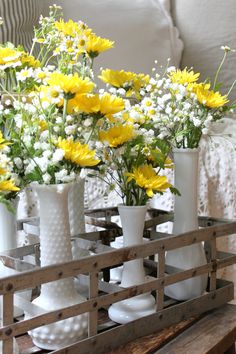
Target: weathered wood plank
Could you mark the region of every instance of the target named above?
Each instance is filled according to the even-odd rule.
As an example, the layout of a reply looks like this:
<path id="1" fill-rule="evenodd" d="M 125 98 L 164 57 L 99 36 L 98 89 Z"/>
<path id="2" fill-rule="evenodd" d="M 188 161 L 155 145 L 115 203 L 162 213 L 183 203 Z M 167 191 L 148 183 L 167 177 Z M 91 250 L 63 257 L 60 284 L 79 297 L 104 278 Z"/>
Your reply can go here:
<path id="1" fill-rule="evenodd" d="M 216 288 L 216 280 L 217 266 L 216 257 L 217 253 L 216 244 L 216 238 L 214 238 L 210 241 L 211 253 L 211 262 L 215 263 L 215 267 L 214 265 L 213 268 L 210 274 L 210 291 L 217 289 Z"/>
<path id="2" fill-rule="evenodd" d="M 163 278 L 165 273 L 165 252 L 163 251 L 158 254 L 158 259 L 157 272 L 158 278 Z M 156 292 L 157 304 L 157 310 L 159 310 L 163 309 L 164 303 L 164 281 L 163 283 L 161 282 L 162 287 L 158 290 Z"/>
<path id="3" fill-rule="evenodd" d="M 179 336 L 161 349 L 156 352 L 158 354 L 164 354 L 168 353 L 173 354 L 202 354 L 225 353 L 234 343 L 236 339 L 236 306 L 228 304 L 210 313 L 200 320 Z"/>
<path id="4" fill-rule="evenodd" d="M 13 321 L 13 294 L 5 294 L 3 297 L 3 302 L 2 307 L 3 305 L 2 312 L 3 317 L 2 320 L 3 326 L 5 326 L 11 324 Z M 9 330 L 6 332 L 7 338 L 5 341 L 4 340 L 2 345 L 3 349 L 3 354 L 6 354 L 13 353 L 13 339 L 11 336 L 11 330 Z"/>
<path id="5" fill-rule="evenodd" d="M 98 309 L 95 301 L 94 306 L 94 310 L 90 312 L 89 313 L 88 335 L 91 336 L 93 336 L 97 334 L 98 318 Z M 89 295 L 89 299 L 92 299 L 97 297 L 98 295 L 98 273 L 94 272 L 90 274 L 90 278 Z"/>

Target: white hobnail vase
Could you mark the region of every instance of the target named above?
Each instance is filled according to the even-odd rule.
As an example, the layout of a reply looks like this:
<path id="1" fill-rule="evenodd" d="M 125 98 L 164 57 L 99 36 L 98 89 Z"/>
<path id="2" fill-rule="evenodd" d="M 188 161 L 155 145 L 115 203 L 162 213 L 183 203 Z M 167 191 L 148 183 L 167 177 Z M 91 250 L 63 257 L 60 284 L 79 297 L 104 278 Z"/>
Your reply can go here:
<path id="1" fill-rule="evenodd" d="M 72 255 L 70 237 L 70 229 L 68 207 L 68 194 L 72 184 L 62 184 L 60 185 L 34 185 L 33 187 L 37 193 L 40 206 L 39 212 L 40 220 L 40 237 L 41 267 L 59 263 L 67 262 L 72 260 Z M 41 348 L 49 350 L 55 350 L 73 343 L 84 337 L 87 333 L 88 318 L 87 313 L 34 329 L 29 332 L 35 345 Z M 51 311 L 83 302 L 85 299 L 79 294 L 76 291 L 73 278 L 67 278 L 60 280 L 43 284 L 42 283 L 40 296 L 33 301 L 33 303 L 45 310 Z"/>
<path id="2" fill-rule="evenodd" d="M 77 235 L 81 233 L 85 233 L 85 225 L 84 204 L 84 194 L 85 180 L 82 178 L 78 178 L 76 182 L 72 183 L 68 195 L 68 203 L 69 219 L 71 236 L 73 236 Z"/>
<path id="3" fill-rule="evenodd" d="M 108 312 L 110 319 L 117 323 L 124 324 L 134 320 L 151 314 L 155 312 L 155 298 L 150 293 L 146 293 L 112 304 L 109 308 Z M 147 211 L 147 206 L 133 206 L 119 205 L 118 207 L 123 231 L 124 243 L 124 247 L 137 245 L 143 243 L 143 234 L 146 211 Z M 143 264 L 143 259 L 136 259 L 124 263 L 122 275 L 121 286 L 125 288 L 131 286 L 141 284 L 145 282 L 145 274 Z"/>
<path id="4" fill-rule="evenodd" d="M 181 196 L 175 196 L 174 201 L 174 213 L 173 234 L 179 234 L 198 229 L 198 165 L 199 149 L 174 149 L 173 151 L 175 168 L 174 173 L 174 184 L 181 194 Z M 185 270 L 206 264 L 207 262 L 204 248 L 202 243 L 197 243 L 191 245 L 169 251 L 166 254 L 166 264 Z M 199 296 L 204 293 L 207 285 L 207 273 L 206 274 L 176 283 L 165 288 L 165 294 L 172 298 L 179 300 L 187 300 Z"/>

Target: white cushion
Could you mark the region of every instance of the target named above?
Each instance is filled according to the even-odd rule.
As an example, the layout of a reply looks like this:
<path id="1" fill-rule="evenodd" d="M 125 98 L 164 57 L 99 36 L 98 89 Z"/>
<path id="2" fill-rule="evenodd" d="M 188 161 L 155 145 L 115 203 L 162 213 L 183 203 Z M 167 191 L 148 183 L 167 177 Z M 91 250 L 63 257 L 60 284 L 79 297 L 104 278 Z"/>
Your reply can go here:
<path id="1" fill-rule="evenodd" d="M 223 56 L 223 52 L 219 47 L 227 45 L 232 48 L 236 49 L 236 0 L 230 0 L 225 1 L 219 0 L 172 0 L 172 12 L 174 21 L 180 32 L 180 36 L 184 43 L 184 49 L 182 58 L 181 67 L 192 66 L 197 71 L 201 73 L 201 80 L 209 77 L 213 79 L 216 70 Z M 236 79 L 236 53 L 229 53 L 225 64 L 219 77 L 219 81 L 223 83 L 222 88 L 224 92 L 228 91 L 234 79 Z M 232 92 L 231 97 L 236 98 L 236 86 Z"/>
<path id="2" fill-rule="evenodd" d="M 94 31 L 98 35 L 115 41 L 115 48 L 101 54 L 94 62 L 98 69 L 101 66 L 117 70 L 122 69 L 138 72 L 151 73 L 156 58 L 160 64 L 165 65 L 167 58 L 171 58 L 171 64 L 178 66 L 181 57 L 182 47 L 182 43 L 179 39 L 178 32 L 174 27 L 172 21 L 169 11 L 169 0 L 131 0 L 133 1 L 121 0 L 117 1 L 111 0 L 71 0 L 67 1 L 59 0 L 52 0 L 51 3 L 55 3 L 62 6 L 65 19 L 81 20 L 87 23 Z"/>

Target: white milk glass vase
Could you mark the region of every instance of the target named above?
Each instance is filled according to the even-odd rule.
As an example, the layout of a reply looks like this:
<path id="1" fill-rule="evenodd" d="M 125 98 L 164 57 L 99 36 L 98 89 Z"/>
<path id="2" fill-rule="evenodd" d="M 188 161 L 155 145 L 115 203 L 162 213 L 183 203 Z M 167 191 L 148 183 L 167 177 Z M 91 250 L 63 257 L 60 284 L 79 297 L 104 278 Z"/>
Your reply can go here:
<path id="1" fill-rule="evenodd" d="M 176 195 L 174 201 L 174 213 L 173 234 L 179 234 L 198 229 L 198 167 L 199 149 L 183 149 L 179 148 L 173 150 L 175 168 L 174 173 L 174 184 L 181 194 L 181 196 Z M 202 243 L 198 243 L 169 251 L 166 254 L 166 264 L 169 265 L 186 270 L 192 268 L 206 264 L 207 262 L 204 248 Z M 165 288 L 165 294 L 172 298 L 179 300 L 186 300 L 191 299 L 200 295 L 205 291 L 207 284 L 207 274 L 196 277 L 173 284 Z"/>
<path id="2" fill-rule="evenodd" d="M 85 224 L 84 203 L 85 185 L 85 178 L 78 178 L 75 183 L 71 183 L 71 187 L 68 194 L 68 207 L 69 217 L 70 229 L 70 233 L 72 237 L 86 232 Z M 72 244 L 72 251 L 73 259 L 79 259 L 80 257 L 87 256 L 90 254 L 88 250 L 80 248 L 75 238 Z"/>
<path id="3" fill-rule="evenodd" d="M 85 226 L 84 205 L 84 192 L 85 180 L 81 178 L 79 178 L 76 182 L 72 183 L 69 191 L 68 198 L 68 206 L 69 216 L 70 230 L 71 236 L 74 236 L 85 232 Z"/>
<path id="4" fill-rule="evenodd" d="M 9 211 L 4 203 L 0 203 L 0 252 L 15 248 L 17 247 L 16 232 L 16 213 Z M 13 205 L 16 209 L 17 208 L 18 202 L 18 198 L 17 198 L 13 201 Z"/>
<path id="5" fill-rule="evenodd" d="M 146 293 L 112 304 L 110 307 L 108 312 L 110 319 L 117 323 L 124 324 L 136 319 L 149 315 L 155 312 L 155 298 L 150 293 Z M 119 205 L 118 207 L 123 231 L 124 243 L 124 247 L 137 245 L 143 243 L 143 234 L 146 211 L 147 211 L 147 206 L 133 206 Z M 130 286 L 137 285 L 145 282 L 145 274 L 143 264 L 143 259 L 136 259 L 124 263 L 122 275 L 121 286 L 125 288 Z"/>
<path id="6" fill-rule="evenodd" d="M 40 239 L 41 261 L 41 267 L 59 263 L 67 262 L 72 260 L 72 255 L 70 237 L 70 229 L 68 207 L 68 194 L 72 184 L 60 184 L 58 185 L 34 185 L 33 187 L 37 193 L 40 206 L 39 212 L 40 222 Z M 34 329 L 29 332 L 35 345 L 41 348 L 49 350 L 55 350 L 73 343 L 84 337 L 87 333 L 88 318 L 86 313 Z M 67 278 L 41 285 L 41 295 L 32 302 L 41 308 L 49 311 L 58 309 L 80 303 L 86 300 L 81 295 L 76 292 L 73 278 Z M 27 317 L 31 315 L 27 314 Z"/>
<path id="7" fill-rule="evenodd" d="M 15 212 L 9 211 L 4 203 L 0 203 L 0 253 L 10 249 L 15 249 L 17 246 L 17 232 L 16 228 L 17 210 L 19 199 L 17 196 L 12 202 L 13 207 L 15 208 Z M 0 264 L 0 278 L 5 276 L 9 276 L 18 273 L 18 271 L 4 266 L 1 262 Z M 17 293 L 18 296 L 22 297 L 30 302 L 31 294 L 31 290 L 26 290 Z M 20 307 L 14 306 L 14 317 L 18 317 L 23 315 L 24 311 Z"/>

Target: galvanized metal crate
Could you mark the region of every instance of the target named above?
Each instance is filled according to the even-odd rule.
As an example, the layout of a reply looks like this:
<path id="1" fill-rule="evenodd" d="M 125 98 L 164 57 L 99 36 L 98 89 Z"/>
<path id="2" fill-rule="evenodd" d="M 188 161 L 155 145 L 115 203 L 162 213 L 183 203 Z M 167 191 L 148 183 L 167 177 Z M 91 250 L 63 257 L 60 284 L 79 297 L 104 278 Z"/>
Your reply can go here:
<path id="1" fill-rule="evenodd" d="M 31 245 L 1 253 L 0 259 L 8 267 L 20 270 L 19 274 L 0 279 L 0 295 L 3 295 L 3 324 L 0 330 L 0 340 L 3 340 L 3 354 L 12 353 L 12 338 L 21 335 L 34 328 L 88 312 L 89 314 L 88 337 L 66 348 L 55 351 L 53 353 L 105 353 L 120 345 L 168 326 L 190 317 L 207 311 L 222 305 L 233 299 L 234 295 L 234 288 L 233 283 L 223 280 L 217 280 L 216 271 L 236 263 L 236 254 L 217 252 L 216 245 L 216 238 L 236 233 L 236 221 L 206 217 L 199 217 L 199 229 L 194 231 L 178 235 L 173 235 L 156 232 L 156 225 L 169 221 L 173 219 L 173 213 L 152 209 L 148 211 L 145 226 L 144 237 L 148 238 L 148 242 L 135 246 L 116 249 L 110 247 L 110 242 L 122 234 L 121 228 L 112 222 L 112 216 L 118 215 L 117 207 L 103 209 L 86 211 L 86 222 L 105 229 L 78 235 L 76 238 L 82 245 L 84 241 L 92 255 L 70 262 L 43 267 L 39 263 L 39 244 Z M 13 315 L 13 296 L 16 291 L 37 287 L 41 284 L 72 276 L 80 277 L 84 283 L 88 285 L 88 300 L 80 304 L 49 312 L 44 312 L 32 303 L 25 301 L 21 306 L 29 313 L 34 314 L 31 319 L 14 322 Z M 151 292 L 157 295 L 156 313 L 139 319 L 124 325 L 118 325 L 107 318 L 101 323 L 99 316 L 101 309 L 104 313 L 111 304 L 146 292 Z M 198 242 L 204 242 L 208 261 L 205 265 L 186 270 L 169 267 L 165 264 L 165 252 L 174 249 Z M 125 262 L 143 257 L 149 275 L 145 283 L 127 288 L 122 288 L 117 285 L 109 283 L 109 270 Z M 206 273 L 209 275 L 209 287 L 203 295 L 188 301 L 178 302 L 164 297 L 164 287 L 180 281 L 201 275 Z M 28 219 L 18 222 L 18 228 L 38 232 L 38 219 Z M 35 264 L 28 263 L 23 259 L 27 256 L 35 258 Z M 158 254 L 158 263 L 154 260 Z"/>

